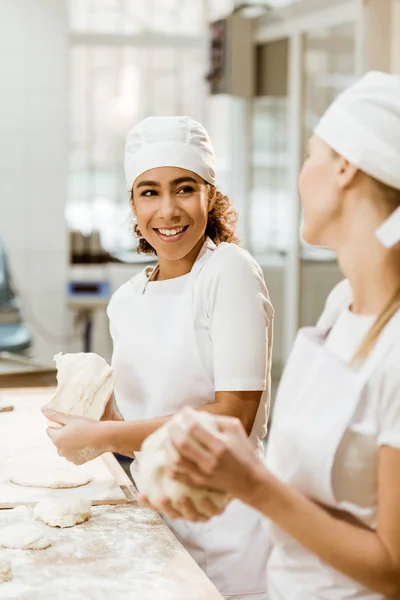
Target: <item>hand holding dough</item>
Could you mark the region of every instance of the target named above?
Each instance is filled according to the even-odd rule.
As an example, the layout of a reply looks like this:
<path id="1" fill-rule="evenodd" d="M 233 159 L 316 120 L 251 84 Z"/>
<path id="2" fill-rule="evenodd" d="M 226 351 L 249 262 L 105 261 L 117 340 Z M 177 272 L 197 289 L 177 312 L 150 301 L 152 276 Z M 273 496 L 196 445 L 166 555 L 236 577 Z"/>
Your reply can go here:
<path id="1" fill-rule="evenodd" d="M 34 513 L 35 518 L 42 521 L 47 525 L 54 527 L 60 527 L 62 528 L 74 526 L 87 520 L 91 517 L 91 501 L 83 498 L 69 500 L 44 500 L 38 503 L 35 508 Z"/>
<path id="2" fill-rule="evenodd" d="M 60 353 L 54 356 L 57 368 L 57 377 L 58 385 L 55 395 L 45 408 L 63 413 L 85 417 L 91 419 L 100 420 L 113 391 L 113 376 L 112 369 L 103 358 L 93 353 L 70 353 L 64 354 Z"/>
<path id="3" fill-rule="evenodd" d="M 140 457 L 138 461 L 139 471 L 136 477 L 140 492 L 148 498 L 151 504 L 157 507 L 163 497 L 170 500 L 173 506 L 177 507 L 179 501 L 188 497 L 193 503 L 198 512 L 202 513 L 202 501 L 207 498 L 218 508 L 222 508 L 229 502 L 228 497 L 225 493 L 213 491 L 205 488 L 194 488 L 174 480 L 167 474 L 168 461 L 166 447 L 169 437 L 168 433 L 170 424 L 178 424 L 184 431 L 188 431 L 188 426 L 181 412 L 163 426 L 148 437 L 142 445 Z M 214 418 L 205 412 L 199 412 L 197 416 L 202 426 L 212 432 L 216 432 L 216 426 Z"/>

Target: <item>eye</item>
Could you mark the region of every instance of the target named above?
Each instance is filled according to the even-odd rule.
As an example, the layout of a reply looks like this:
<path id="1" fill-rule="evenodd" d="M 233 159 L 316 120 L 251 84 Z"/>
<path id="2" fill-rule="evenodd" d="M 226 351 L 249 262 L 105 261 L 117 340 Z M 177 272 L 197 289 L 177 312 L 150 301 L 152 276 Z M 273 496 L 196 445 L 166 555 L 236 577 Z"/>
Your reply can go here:
<path id="1" fill-rule="evenodd" d="M 150 197 L 156 195 L 156 191 L 151 189 L 147 189 L 149 190 L 144 190 L 141 194 L 141 196 L 146 197 Z"/>
<path id="2" fill-rule="evenodd" d="M 176 192 L 179 194 L 189 194 L 194 192 L 194 188 L 191 186 L 185 186 L 181 188 Z"/>

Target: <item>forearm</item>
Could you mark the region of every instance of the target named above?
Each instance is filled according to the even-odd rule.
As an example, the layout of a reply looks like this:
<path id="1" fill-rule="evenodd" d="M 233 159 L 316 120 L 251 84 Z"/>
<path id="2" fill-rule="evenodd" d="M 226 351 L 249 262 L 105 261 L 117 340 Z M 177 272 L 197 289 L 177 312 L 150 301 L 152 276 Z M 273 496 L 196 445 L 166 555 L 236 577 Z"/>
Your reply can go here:
<path id="1" fill-rule="evenodd" d="M 306 497 L 277 480 L 274 481 L 274 490 L 271 494 L 271 476 L 265 471 L 259 473 L 257 485 L 247 498 L 243 500 L 262 513 L 307 549 L 329 565 L 372 590 L 391 596 L 400 592 L 400 566 L 395 564 L 377 533 L 346 522 L 332 515 Z"/>
<path id="2" fill-rule="evenodd" d="M 139 451 L 144 440 L 155 431 L 167 422 L 173 415 L 163 417 L 145 420 L 133 421 L 123 421 L 125 420 L 104 422 L 104 426 L 103 435 L 105 439 L 104 445 L 111 448 L 113 452 L 117 452 L 127 456 L 132 456 L 132 452 Z M 234 393 L 229 393 L 229 399 L 224 398 L 224 401 L 218 401 L 198 407 L 198 410 L 203 410 L 217 415 L 234 416 L 240 419 L 246 429 L 251 431 L 258 405 L 253 402 L 246 402 L 236 397 Z M 228 394 L 225 392 L 220 392 L 216 394 Z"/>

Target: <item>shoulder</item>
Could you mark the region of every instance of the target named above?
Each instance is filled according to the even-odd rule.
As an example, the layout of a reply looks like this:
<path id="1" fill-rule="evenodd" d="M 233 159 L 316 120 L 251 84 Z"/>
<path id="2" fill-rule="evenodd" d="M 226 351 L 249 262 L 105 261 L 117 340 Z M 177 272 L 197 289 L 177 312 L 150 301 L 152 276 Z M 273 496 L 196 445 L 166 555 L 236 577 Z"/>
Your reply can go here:
<path id="1" fill-rule="evenodd" d="M 263 273 L 261 267 L 248 251 L 232 243 L 221 243 L 212 251 L 212 255 L 205 265 L 203 271 L 205 276 L 209 278 L 229 277 L 234 274 L 236 278 L 247 276 L 251 276 L 260 278 L 264 281 Z"/>
<path id="2" fill-rule="evenodd" d="M 326 301 L 323 312 L 317 323 L 317 327 L 322 330 L 329 329 L 333 324 L 343 310 L 351 304 L 352 298 L 352 293 L 349 281 L 346 279 L 339 282 L 331 291 Z"/>
<path id="3" fill-rule="evenodd" d="M 199 284 L 201 288 L 203 303 L 209 315 L 216 303 L 222 304 L 230 311 L 233 305 L 242 310 L 251 310 L 260 303 L 271 318 L 273 314 L 273 309 L 271 304 L 262 269 L 249 252 L 232 243 L 222 243 L 210 252 L 213 252 L 206 261 L 199 276 Z"/>

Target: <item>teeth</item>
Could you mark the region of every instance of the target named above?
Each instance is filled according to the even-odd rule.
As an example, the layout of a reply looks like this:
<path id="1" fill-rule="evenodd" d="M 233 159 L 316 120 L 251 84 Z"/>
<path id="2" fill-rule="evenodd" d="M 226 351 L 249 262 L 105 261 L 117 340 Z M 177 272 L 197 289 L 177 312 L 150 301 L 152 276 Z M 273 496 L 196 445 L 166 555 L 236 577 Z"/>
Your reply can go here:
<path id="1" fill-rule="evenodd" d="M 184 227 L 178 227 L 180 228 L 172 229 L 158 229 L 158 230 L 162 235 L 167 236 L 174 236 L 180 233 L 184 230 Z"/>

